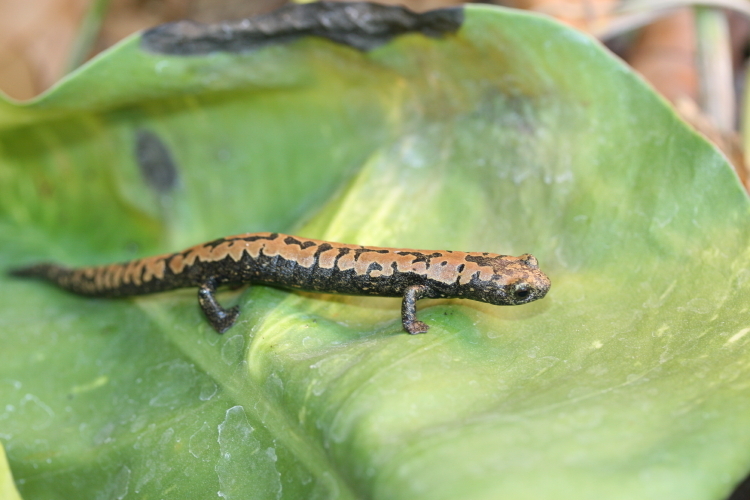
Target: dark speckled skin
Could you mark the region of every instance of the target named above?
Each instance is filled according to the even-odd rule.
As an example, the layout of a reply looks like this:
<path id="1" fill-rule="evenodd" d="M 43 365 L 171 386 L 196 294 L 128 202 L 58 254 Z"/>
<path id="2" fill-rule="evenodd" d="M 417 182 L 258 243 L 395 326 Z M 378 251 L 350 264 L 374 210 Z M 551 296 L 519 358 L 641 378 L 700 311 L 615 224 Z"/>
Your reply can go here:
<path id="1" fill-rule="evenodd" d="M 220 333 L 230 329 L 239 314 L 238 308 L 224 309 L 216 301 L 215 292 L 218 286 L 257 283 L 293 289 L 339 294 L 402 297 L 402 321 L 405 330 L 412 334 L 423 333 L 430 327 L 416 319 L 416 302 L 422 298 L 464 298 L 500 305 L 519 305 L 543 298 L 550 288 L 550 280 L 538 267 L 537 259 L 528 254 L 517 257 L 474 252 L 433 251 L 357 246 L 302 238 L 276 233 L 249 233 L 220 239 L 193 247 L 181 252 L 151 257 L 119 264 L 71 269 L 54 264 L 40 264 L 10 271 L 10 275 L 45 279 L 68 291 L 87 296 L 112 298 L 148 294 L 188 287 L 199 287 L 199 303 L 211 325 Z"/>

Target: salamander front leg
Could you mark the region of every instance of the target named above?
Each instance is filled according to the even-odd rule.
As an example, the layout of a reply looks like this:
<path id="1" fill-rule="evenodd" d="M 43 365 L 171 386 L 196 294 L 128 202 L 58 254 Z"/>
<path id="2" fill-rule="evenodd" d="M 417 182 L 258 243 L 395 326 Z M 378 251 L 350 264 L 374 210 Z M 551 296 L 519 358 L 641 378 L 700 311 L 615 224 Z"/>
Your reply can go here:
<path id="1" fill-rule="evenodd" d="M 239 313 L 239 307 L 235 306 L 229 309 L 224 309 L 215 298 L 216 284 L 214 280 L 210 280 L 201 285 L 198 291 L 198 297 L 199 303 L 206 317 L 211 325 L 218 333 L 222 334 L 228 330 L 235 322 Z"/>
<path id="2" fill-rule="evenodd" d="M 405 291 L 402 303 L 402 321 L 404 329 L 411 334 L 415 334 L 426 333 L 430 329 L 428 325 L 416 319 L 416 302 L 428 294 L 429 288 L 423 285 L 414 285 L 407 288 Z"/>

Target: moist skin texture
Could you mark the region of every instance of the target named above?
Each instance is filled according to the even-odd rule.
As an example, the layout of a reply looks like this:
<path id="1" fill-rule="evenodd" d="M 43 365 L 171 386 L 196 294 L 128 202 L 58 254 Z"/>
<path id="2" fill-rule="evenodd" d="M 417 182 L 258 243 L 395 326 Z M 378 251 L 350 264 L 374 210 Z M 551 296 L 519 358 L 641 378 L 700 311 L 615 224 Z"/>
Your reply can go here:
<path id="1" fill-rule="evenodd" d="M 215 292 L 221 285 L 261 284 L 291 289 L 340 294 L 402 297 L 402 322 L 405 330 L 411 334 L 425 333 L 430 326 L 416 319 L 416 302 L 422 298 L 463 298 L 499 305 L 519 305 L 543 298 L 550 288 L 550 279 L 539 269 L 537 259 L 528 253 L 517 257 L 489 253 L 421 250 L 361 246 L 302 238 L 278 233 L 250 233 L 219 239 L 191 247 L 181 252 L 161 255 L 110 265 L 70 269 L 56 264 L 44 263 L 9 271 L 13 276 L 43 279 L 71 292 L 85 296 L 111 298 L 141 295 L 197 286 L 199 303 L 209 322 L 217 332 L 224 333 L 234 324 L 239 314 L 238 306 L 226 310 L 216 301 Z"/>

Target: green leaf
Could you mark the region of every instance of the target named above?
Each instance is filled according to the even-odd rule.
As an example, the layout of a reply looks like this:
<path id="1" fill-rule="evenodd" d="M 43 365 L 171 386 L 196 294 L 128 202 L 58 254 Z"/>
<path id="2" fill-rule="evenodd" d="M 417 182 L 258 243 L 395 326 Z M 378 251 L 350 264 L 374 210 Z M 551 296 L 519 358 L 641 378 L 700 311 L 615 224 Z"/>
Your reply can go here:
<path id="1" fill-rule="evenodd" d="M 426 335 L 410 336 L 401 331 L 398 300 L 291 292 L 260 286 L 222 293 L 222 303 L 241 305 L 240 322 L 222 337 L 214 333 L 199 314 L 194 289 L 124 300 L 82 299 L 41 283 L 0 276 L 0 430 L 19 489 L 26 498 L 223 498 L 536 499 L 722 499 L 750 469 L 750 261 L 747 196 L 722 156 L 684 124 L 639 78 L 590 38 L 543 17 L 472 4 L 447 16 L 461 25 L 437 33 L 423 26 L 362 49 L 318 36 L 268 38 L 254 49 L 181 55 L 158 53 L 138 35 L 104 54 L 31 104 L 0 103 L 0 267 L 51 259 L 74 265 L 98 264 L 179 249 L 218 236 L 251 231 L 281 231 L 356 244 L 534 254 L 554 283 L 547 299 L 512 309 L 459 300 L 420 301 L 420 318 L 433 327 Z M 352 7 L 323 5 L 322 9 L 348 16 Z"/>

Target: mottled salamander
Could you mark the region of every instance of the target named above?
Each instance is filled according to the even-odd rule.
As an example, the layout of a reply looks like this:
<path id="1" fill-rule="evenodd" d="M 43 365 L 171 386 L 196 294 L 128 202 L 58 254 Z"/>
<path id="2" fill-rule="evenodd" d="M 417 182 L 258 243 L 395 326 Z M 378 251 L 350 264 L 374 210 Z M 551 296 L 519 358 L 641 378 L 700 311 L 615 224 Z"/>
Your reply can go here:
<path id="1" fill-rule="evenodd" d="M 302 238 L 276 233 L 250 233 L 219 239 L 189 248 L 181 252 L 150 257 L 117 264 L 71 269 L 47 263 L 11 270 L 10 275 L 45 279 L 68 291 L 87 296 L 112 298 L 147 294 L 187 287 L 198 287 L 198 302 L 215 331 L 223 333 L 233 325 L 239 313 L 238 306 L 226 310 L 216 301 L 215 292 L 218 286 L 257 283 L 294 289 L 339 294 L 402 297 L 402 320 L 404 329 L 411 334 L 425 333 L 430 327 L 416 318 L 416 301 L 422 298 L 464 298 L 500 305 L 524 304 L 544 297 L 550 287 L 550 280 L 538 267 L 537 260 L 530 253 L 517 257 L 485 253 L 449 251 L 430 251 L 360 246 Z"/>

